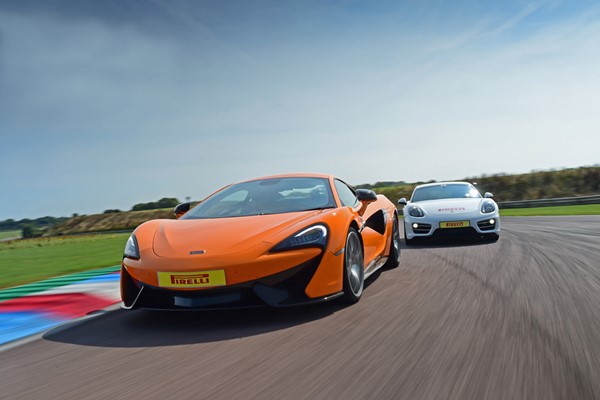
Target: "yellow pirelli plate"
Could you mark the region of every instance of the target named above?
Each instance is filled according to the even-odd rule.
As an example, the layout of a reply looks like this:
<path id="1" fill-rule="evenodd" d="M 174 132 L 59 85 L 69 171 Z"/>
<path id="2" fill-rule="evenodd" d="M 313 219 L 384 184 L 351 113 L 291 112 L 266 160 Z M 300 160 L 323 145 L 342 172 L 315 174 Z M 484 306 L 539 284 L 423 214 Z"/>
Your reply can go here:
<path id="1" fill-rule="evenodd" d="M 470 225 L 469 221 L 465 221 L 456 221 L 440 222 L 440 228 L 460 228 L 469 227 Z"/>
<path id="2" fill-rule="evenodd" d="M 226 285 L 226 279 L 224 270 L 213 270 L 209 271 L 187 272 L 157 272 L 158 276 L 158 282 L 160 287 L 177 288 L 196 288 L 220 286 Z"/>

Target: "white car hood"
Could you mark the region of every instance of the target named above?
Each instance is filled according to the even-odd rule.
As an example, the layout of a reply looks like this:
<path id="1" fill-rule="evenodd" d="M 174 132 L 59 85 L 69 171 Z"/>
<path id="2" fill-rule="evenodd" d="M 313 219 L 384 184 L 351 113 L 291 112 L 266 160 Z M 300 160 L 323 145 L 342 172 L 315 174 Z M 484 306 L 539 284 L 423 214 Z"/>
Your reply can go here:
<path id="1" fill-rule="evenodd" d="M 462 198 L 458 199 L 448 199 L 430 200 L 411 203 L 420 206 L 428 215 L 456 215 L 472 213 L 480 210 L 481 204 L 484 199 L 480 198 Z"/>

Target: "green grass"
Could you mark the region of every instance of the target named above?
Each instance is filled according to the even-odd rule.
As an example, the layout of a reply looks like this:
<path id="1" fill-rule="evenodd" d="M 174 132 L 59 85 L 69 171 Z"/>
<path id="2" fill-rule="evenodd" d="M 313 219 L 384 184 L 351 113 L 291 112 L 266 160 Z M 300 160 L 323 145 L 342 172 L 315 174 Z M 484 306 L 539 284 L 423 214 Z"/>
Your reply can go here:
<path id="1" fill-rule="evenodd" d="M 14 238 L 20 238 L 21 236 L 21 231 L 19 230 L 14 230 L 10 231 L 0 231 L 0 240 Z"/>
<path id="2" fill-rule="evenodd" d="M 114 234 L 43 238 L 0 242 L 0 288 L 4 288 L 34 282 L 52 277 L 98 268 L 116 265 L 120 263 L 124 247 L 129 234 Z"/>
<path id="3" fill-rule="evenodd" d="M 544 216 L 589 215 L 600 215 L 600 204 L 592 204 L 590 205 L 557 206 L 544 207 L 509 209 L 500 209 L 500 216 Z"/>

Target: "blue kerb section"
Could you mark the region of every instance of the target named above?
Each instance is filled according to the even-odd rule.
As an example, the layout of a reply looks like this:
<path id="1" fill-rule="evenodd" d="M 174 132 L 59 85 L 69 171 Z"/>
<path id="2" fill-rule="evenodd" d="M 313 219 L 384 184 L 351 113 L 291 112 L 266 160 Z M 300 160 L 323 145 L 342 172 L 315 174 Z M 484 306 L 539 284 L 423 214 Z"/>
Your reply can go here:
<path id="1" fill-rule="evenodd" d="M 42 313 L 25 311 L 11 312 L 0 312 L 0 345 L 24 338 L 50 329 L 66 321 L 52 318 Z M 82 284 L 105 283 L 118 282 L 120 278 L 120 272 L 113 272 L 70 283 L 63 286 Z"/>
<path id="2" fill-rule="evenodd" d="M 112 274 L 102 275 L 91 278 L 81 281 L 76 282 L 75 284 L 86 284 L 95 283 L 114 282 L 118 282 L 120 278 L 120 273 L 114 273 Z"/>
<path id="3" fill-rule="evenodd" d="M 0 314 L 0 345 L 13 341 L 38 333 L 42 332 L 59 324 L 64 321 L 49 318 L 39 313 L 27 312 L 4 312 Z"/>

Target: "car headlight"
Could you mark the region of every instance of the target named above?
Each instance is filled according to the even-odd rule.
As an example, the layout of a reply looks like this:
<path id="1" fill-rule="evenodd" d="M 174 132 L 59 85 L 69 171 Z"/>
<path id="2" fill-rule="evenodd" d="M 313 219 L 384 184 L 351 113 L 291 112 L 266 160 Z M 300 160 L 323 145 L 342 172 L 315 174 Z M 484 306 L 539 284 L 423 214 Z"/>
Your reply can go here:
<path id="1" fill-rule="evenodd" d="M 490 213 L 495 211 L 496 209 L 495 203 L 487 201 L 482 204 L 481 211 L 483 213 Z"/>
<path id="2" fill-rule="evenodd" d="M 410 216 L 417 217 L 424 217 L 424 212 L 420 207 L 415 205 L 412 205 L 408 207 L 408 213 Z"/>
<path id="3" fill-rule="evenodd" d="M 139 248 L 137 240 L 134 234 L 133 234 L 128 238 L 124 251 L 124 257 L 135 259 L 140 259 Z"/>
<path id="4" fill-rule="evenodd" d="M 304 229 L 290 236 L 271 249 L 271 252 L 275 252 L 301 248 L 316 247 L 325 248 L 328 236 L 328 230 L 326 226 L 321 224 L 316 225 Z"/>

